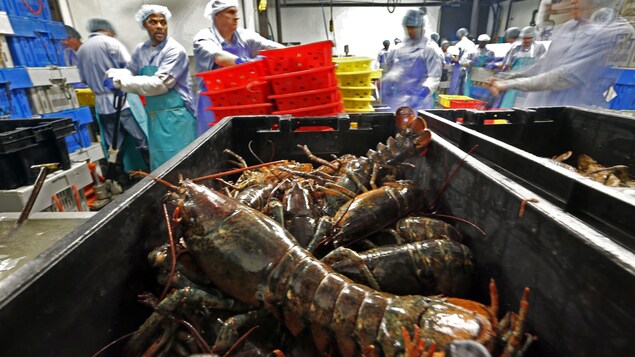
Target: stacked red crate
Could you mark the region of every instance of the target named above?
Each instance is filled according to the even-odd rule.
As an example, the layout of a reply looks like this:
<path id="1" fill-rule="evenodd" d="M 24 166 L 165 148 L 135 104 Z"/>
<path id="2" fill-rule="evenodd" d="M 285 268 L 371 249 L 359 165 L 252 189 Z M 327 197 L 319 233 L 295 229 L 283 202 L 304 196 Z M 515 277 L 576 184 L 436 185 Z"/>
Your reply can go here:
<path id="1" fill-rule="evenodd" d="M 332 116 L 343 112 L 343 104 L 338 90 L 338 86 L 335 74 L 335 67 L 332 61 L 332 41 L 323 41 L 314 43 L 278 49 L 268 50 L 259 52 L 265 57 L 264 62 L 270 74 L 263 78 L 271 84 L 274 94 L 269 96 L 274 102 L 277 109 L 272 113 L 277 115 L 290 114 L 296 117 L 309 116 Z"/>
<path id="2" fill-rule="evenodd" d="M 215 113 L 215 121 L 211 126 L 226 116 L 251 115 L 262 115 L 271 114 L 274 106 L 269 102 L 270 88 L 269 84 L 264 78 L 268 71 L 262 60 L 248 63 L 232 66 L 196 74 L 204 80 L 207 91 L 202 93 L 210 98 L 212 106 L 207 108 Z"/>

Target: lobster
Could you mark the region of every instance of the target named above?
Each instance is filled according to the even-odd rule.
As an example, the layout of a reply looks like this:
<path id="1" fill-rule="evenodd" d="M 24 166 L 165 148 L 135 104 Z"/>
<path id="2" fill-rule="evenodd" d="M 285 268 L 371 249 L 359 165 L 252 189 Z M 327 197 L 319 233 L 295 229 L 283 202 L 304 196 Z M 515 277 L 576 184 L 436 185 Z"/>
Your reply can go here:
<path id="1" fill-rule="evenodd" d="M 471 285 L 474 274 L 474 268 L 472 254 L 468 247 L 456 242 L 445 240 L 431 240 L 377 248 L 359 253 L 344 247 L 340 247 L 326 255 L 321 261 L 327 264 L 337 272 L 346 276 L 359 283 L 364 284 L 380 291 L 401 295 L 414 294 L 426 295 L 441 294 L 448 296 L 464 296 Z"/>
<path id="2" fill-rule="evenodd" d="M 338 274 L 300 247 L 292 236 L 271 218 L 233 199 L 213 190 L 187 180 L 182 182 L 182 198 L 175 201 L 182 215 L 183 239 L 198 266 L 220 290 L 242 303 L 255 307 L 264 307 L 280 320 L 294 336 L 310 329 L 316 347 L 323 353 L 329 353 L 333 341 L 342 356 L 359 355 L 372 345 L 378 354 L 390 356 L 404 353 L 403 327 L 412 334 L 414 325 L 421 327 L 420 339 L 443 348 L 453 340 L 473 340 L 489 347 L 494 345 L 501 333 L 496 331 L 496 310 L 470 300 L 417 296 L 399 296 L 378 292 Z"/>

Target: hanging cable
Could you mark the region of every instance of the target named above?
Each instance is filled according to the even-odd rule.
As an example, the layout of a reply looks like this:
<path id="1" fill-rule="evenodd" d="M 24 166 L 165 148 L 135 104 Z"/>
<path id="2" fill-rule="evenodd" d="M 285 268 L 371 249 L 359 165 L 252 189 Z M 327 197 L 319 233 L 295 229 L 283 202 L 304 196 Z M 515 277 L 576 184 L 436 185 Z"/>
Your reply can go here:
<path id="1" fill-rule="evenodd" d="M 323 21 L 326 38 L 328 40 L 330 39 L 326 22 L 326 18 L 324 6 L 324 0 L 321 0 L 320 3 L 321 8 L 323 17 Z"/>

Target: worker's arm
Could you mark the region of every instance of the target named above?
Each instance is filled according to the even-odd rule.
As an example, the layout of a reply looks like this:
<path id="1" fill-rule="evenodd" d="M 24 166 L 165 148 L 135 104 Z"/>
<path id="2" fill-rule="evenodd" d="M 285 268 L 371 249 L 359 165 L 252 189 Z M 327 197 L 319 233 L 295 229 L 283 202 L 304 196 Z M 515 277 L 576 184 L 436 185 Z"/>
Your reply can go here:
<path id="1" fill-rule="evenodd" d="M 524 91 L 560 90 L 568 88 L 576 84 L 574 80 L 567 77 L 559 71 L 552 71 L 531 77 L 524 78 L 520 78 L 498 81 L 494 84 L 499 90 L 514 89 Z"/>

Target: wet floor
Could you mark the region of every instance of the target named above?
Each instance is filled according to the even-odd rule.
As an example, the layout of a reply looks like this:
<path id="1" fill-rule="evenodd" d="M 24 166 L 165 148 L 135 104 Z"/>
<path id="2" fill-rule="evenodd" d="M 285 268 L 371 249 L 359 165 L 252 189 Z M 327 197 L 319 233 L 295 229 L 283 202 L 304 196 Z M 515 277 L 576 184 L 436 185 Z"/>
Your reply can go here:
<path id="1" fill-rule="evenodd" d="M 29 219 L 22 224 L 18 229 L 14 229 L 16 220 L 5 217 L 0 213 L 0 280 L 4 279 L 25 264 L 50 247 L 56 242 L 63 237 L 80 224 L 86 219 Z"/>

